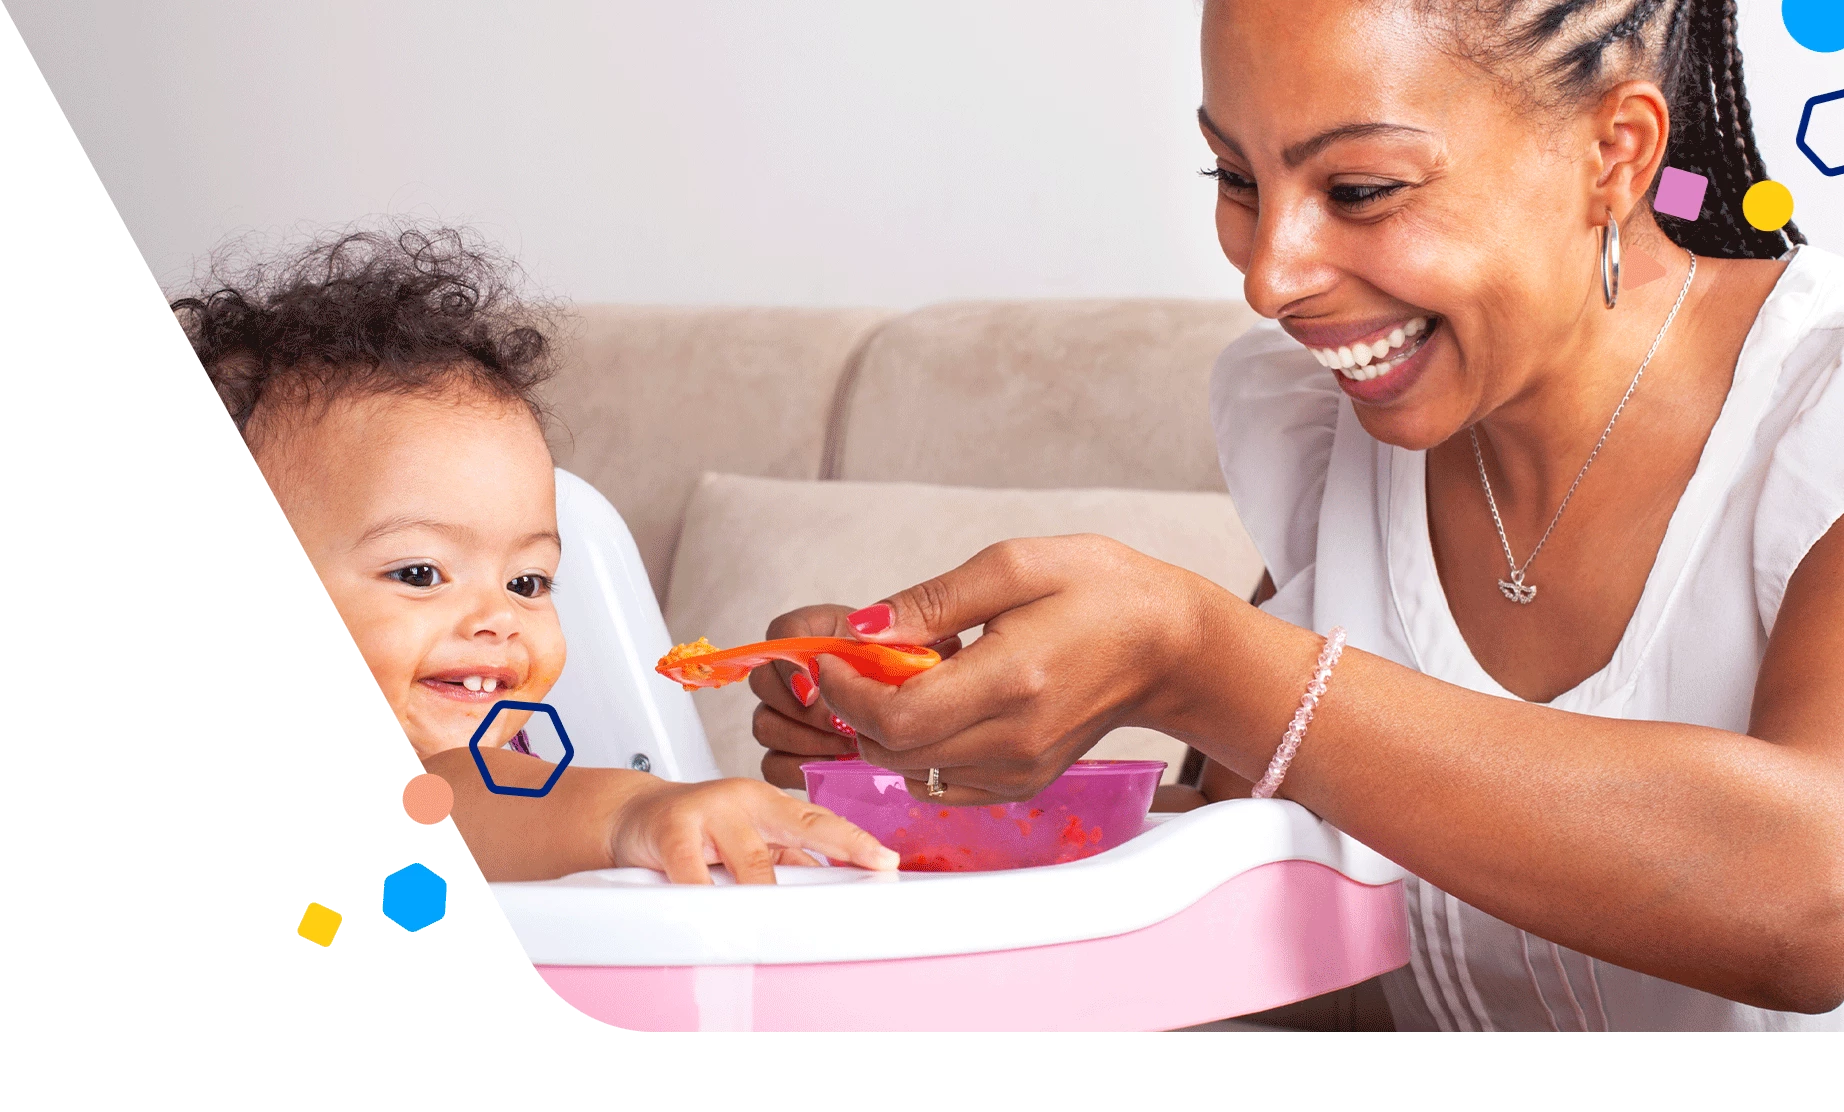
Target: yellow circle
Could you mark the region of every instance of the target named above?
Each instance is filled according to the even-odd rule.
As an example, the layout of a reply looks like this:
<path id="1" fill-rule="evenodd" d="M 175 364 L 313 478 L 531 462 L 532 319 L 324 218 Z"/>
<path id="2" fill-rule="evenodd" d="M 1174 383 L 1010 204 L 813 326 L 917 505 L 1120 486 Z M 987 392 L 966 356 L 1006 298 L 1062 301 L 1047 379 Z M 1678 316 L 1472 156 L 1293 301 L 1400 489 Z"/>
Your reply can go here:
<path id="1" fill-rule="evenodd" d="M 1794 212 L 1794 200 L 1789 188 L 1775 181 L 1768 180 L 1755 183 L 1745 194 L 1743 202 L 1743 213 L 1748 222 L 1757 229 L 1768 232 L 1778 231 L 1790 221 Z"/>

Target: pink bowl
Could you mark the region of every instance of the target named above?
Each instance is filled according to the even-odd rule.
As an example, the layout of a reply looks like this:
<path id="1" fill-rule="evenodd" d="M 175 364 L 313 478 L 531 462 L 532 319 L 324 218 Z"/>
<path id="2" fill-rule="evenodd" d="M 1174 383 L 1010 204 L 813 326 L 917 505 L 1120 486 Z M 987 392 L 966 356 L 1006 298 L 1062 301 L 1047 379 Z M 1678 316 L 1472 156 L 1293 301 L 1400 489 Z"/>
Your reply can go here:
<path id="1" fill-rule="evenodd" d="M 810 800 L 852 821 L 902 856 L 900 869 L 911 871 L 992 871 L 1070 862 L 1109 850 L 1140 833 L 1166 763 L 1142 760 L 1079 760 L 1039 795 L 1025 802 L 986 806 L 949 807 L 917 800 L 908 793 L 902 776 L 860 760 L 814 762 L 801 765 Z"/>

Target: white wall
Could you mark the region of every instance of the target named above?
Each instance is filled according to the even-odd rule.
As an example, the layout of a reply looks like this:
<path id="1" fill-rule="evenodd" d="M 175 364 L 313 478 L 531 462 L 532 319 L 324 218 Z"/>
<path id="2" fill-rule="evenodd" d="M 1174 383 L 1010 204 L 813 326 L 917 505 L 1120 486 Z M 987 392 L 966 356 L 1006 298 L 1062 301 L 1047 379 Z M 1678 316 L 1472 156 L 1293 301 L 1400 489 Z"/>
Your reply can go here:
<path id="1" fill-rule="evenodd" d="M 518 252 L 544 286 L 582 300 L 893 305 L 966 297 L 1124 295 L 1234 296 L 1240 279 L 1218 254 L 1210 221 L 1211 187 L 1193 173 L 1209 159 L 1196 133 L 1198 0 L 773 0 L 552 0 L 514 5 L 483 0 L 324 0 L 287 6 L 218 0 L 4 0 L 157 275 L 171 281 L 225 234 L 405 211 L 476 224 Z M 1744 38 L 1759 128 L 1773 173 L 1793 188 L 1808 235 L 1844 252 L 1844 179 L 1824 179 L 1793 147 L 1804 98 L 1844 85 L 1844 57 L 1802 51 L 1779 24 L 1779 0 L 1744 0 Z"/>

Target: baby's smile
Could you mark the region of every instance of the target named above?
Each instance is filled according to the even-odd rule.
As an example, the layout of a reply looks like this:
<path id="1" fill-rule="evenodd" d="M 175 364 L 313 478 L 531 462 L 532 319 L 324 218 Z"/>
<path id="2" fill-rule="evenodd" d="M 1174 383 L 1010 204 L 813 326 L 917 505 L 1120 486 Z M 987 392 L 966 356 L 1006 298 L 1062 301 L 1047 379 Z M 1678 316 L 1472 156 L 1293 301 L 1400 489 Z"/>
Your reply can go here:
<path id="1" fill-rule="evenodd" d="M 520 685 L 520 679 L 513 670 L 502 667 L 462 666 L 419 677 L 419 686 L 443 698 L 465 703 L 492 703 Z"/>

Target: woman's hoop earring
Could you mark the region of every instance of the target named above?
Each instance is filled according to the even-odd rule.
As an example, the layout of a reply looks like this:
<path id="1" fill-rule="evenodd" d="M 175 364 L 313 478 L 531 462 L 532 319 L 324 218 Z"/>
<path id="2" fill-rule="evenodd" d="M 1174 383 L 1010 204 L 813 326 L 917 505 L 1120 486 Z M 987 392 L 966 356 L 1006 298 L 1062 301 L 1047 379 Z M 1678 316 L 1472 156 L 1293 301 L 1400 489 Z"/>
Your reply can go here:
<path id="1" fill-rule="evenodd" d="M 1610 310 L 1616 306 L 1621 286 L 1622 258 L 1620 228 L 1610 209 L 1607 221 L 1601 232 L 1600 275 L 1606 307 Z"/>

